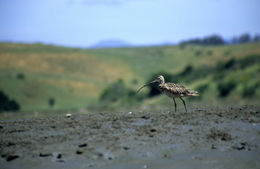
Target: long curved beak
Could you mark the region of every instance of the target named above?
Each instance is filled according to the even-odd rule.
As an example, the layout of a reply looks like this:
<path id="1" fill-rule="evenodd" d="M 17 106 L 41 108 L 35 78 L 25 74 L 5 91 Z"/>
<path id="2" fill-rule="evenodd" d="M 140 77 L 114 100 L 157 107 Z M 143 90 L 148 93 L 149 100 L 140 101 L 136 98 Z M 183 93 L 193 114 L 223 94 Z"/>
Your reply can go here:
<path id="1" fill-rule="evenodd" d="M 142 87 L 137 90 L 137 92 L 138 94 L 140 90 L 145 87 L 153 83 L 157 82 L 157 80 L 155 80 L 153 81 L 142 86 Z"/>
<path id="2" fill-rule="evenodd" d="M 142 87 L 137 90 L 137 92 L 138 94 L 140 90 L 145 87 L 149 85 L 150 83 L 143 85 Z"/>
<path id="3" fill-rule="evenodd" d="M 153 80 L 153 81 L 148 84 L 150 84 L 158 82 L 158 80 L 157 79 Z"/>

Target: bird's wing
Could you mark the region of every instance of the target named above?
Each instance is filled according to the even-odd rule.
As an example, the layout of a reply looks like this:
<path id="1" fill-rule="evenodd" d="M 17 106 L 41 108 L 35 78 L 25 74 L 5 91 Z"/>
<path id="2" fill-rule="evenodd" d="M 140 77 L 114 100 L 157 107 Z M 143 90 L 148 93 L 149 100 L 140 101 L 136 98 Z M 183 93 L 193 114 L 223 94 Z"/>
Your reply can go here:
<path id="1" fill-rule="evenodd" d="M 198 96 L 199 94 L 198 92 L 187 88 L 181 85 L 173 83 L 167 83 L 166 85 L 169 91 L 170 91 L 175 94 L 178 94 L 184 96 Z"/>
<path id="2" fill-rule="evenodd" d="M 180 94 L 186 94 L 188 91 L 188 89 L 181 85 L 173 83 L 166 83 L 166 88 L 173 93 Z"/>

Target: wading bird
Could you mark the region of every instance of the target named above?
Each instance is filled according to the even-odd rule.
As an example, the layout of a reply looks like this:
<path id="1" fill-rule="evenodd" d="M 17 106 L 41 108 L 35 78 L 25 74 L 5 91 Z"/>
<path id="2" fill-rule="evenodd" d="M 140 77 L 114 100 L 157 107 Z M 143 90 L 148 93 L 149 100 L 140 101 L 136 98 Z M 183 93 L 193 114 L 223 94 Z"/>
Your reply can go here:
<path id="1" fill-rule="evenodd" d="M 196 91 L 189 89 L 188 89 L 181 85 L 173 83 L 165 83 L 164 77 L 161 75 L 159 75 L 155 80 L 147 84 L 146 84 L 139 89 L 138 89 L 137 93 L 143 88 L 153 83 L 159 83 L 158 88 L 159 86 L 160 91 L 165 94 L 169 97 L 173 99 L 175 107 L 175 113 L 177 109 L 177 105 L 175 99 L 176 98 L 180 98 L 182 101 L 184 105 L 185 110 L 187 113 L 186 104 L 182 97 L 189 96 L 199 96 L 199 93 Z"/>

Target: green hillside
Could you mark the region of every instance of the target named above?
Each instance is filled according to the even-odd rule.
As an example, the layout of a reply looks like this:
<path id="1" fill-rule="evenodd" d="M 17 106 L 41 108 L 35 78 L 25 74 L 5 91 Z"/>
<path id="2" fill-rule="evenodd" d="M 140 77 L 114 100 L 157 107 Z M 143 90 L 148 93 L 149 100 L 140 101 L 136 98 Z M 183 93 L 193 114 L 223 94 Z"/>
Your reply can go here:
<path id="1" fill-rule="evenodd" d="M 115 82 L 120 78 L 125 85 L 126 90 L 130 90 L 134 91 L 154 75 L 161 73 L 167 74 L 170 79 L 165 79 L 171 81 L 180 83 L 201 92 L 201 96 L 197 99 L 191 101 L 203 103 L 206 102 L 224 102 L 227 100 L 236 103 L 255 103 L 260 97 L 260 81 L 259 77 L 260 69 L 260 43 L 225 46 L 175 46 L 147 47 L 112 49 L 83 49 L 59 47 L 55 46 L 39 44 L 24 44 L 0 43 L 0 91 L 3 91 L 8 97 L 17 101 L 21 106 L 21 110 L 28 111 L 34 110 L 82 108 L 93 105 L 98 106 L 101 95 Z M 142 91 L 142 99 L 139 98 L 138 106 L 146 105 L 169 104 L 165 97 L 147 97 L 148 90 Z M 110 103 L 120 106 L 120 103 Z M 55 102 L 51 105 L 51 100 Z"/>

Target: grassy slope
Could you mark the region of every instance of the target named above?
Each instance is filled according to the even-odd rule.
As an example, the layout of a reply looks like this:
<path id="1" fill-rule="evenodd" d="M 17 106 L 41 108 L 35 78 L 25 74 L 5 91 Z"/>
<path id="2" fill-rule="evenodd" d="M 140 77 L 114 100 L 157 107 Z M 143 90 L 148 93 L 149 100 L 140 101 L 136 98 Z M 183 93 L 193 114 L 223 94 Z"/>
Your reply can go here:
<path id="1" fill-rule="evenodd" d="M 154 73 L 164 71 L 171 73 L 179 72 L 189 64 L 196 68 L 206 65 L 215 66 L 218 62 L 227 60 L 231 58 L 242 58 L 250 54 L 260 54 L 260 44 L 246 44 L 242 45 L 209 47 L 193 46 L 179 47 L 181 46 L 153 47 L 127 48 L 119 49 L 100 49 L 84 50 L 80 49 L 59 47 L 39 44 L 22 44 L 0 43 L 0 89 L 22 104 L 22 110 L 48 109 L 48 99 L 52 97 L 56 100 L 55 109 L 78 108 L 96 102 L 99 95 L 106 86 L 120 77 L 132 88 L 136 88 L 143 83 Z M 211 77 L 205 79 L 201 79 L 190 84 L 184 84 L 193 87 L 202 83 L 210 83 Z M 259 65 L 249 69 L 243 70 L 244 76 L 258 71 Z M 17 76 L 20 72 L 25 75 L 25 79 L 18 79 Z M 138 84 L 133 85 L 134 80 L 138 80 Z M 214 96 L 217 92 L 212 90 Z M 235 74 L 239 72 L 232 72 Z"/>

